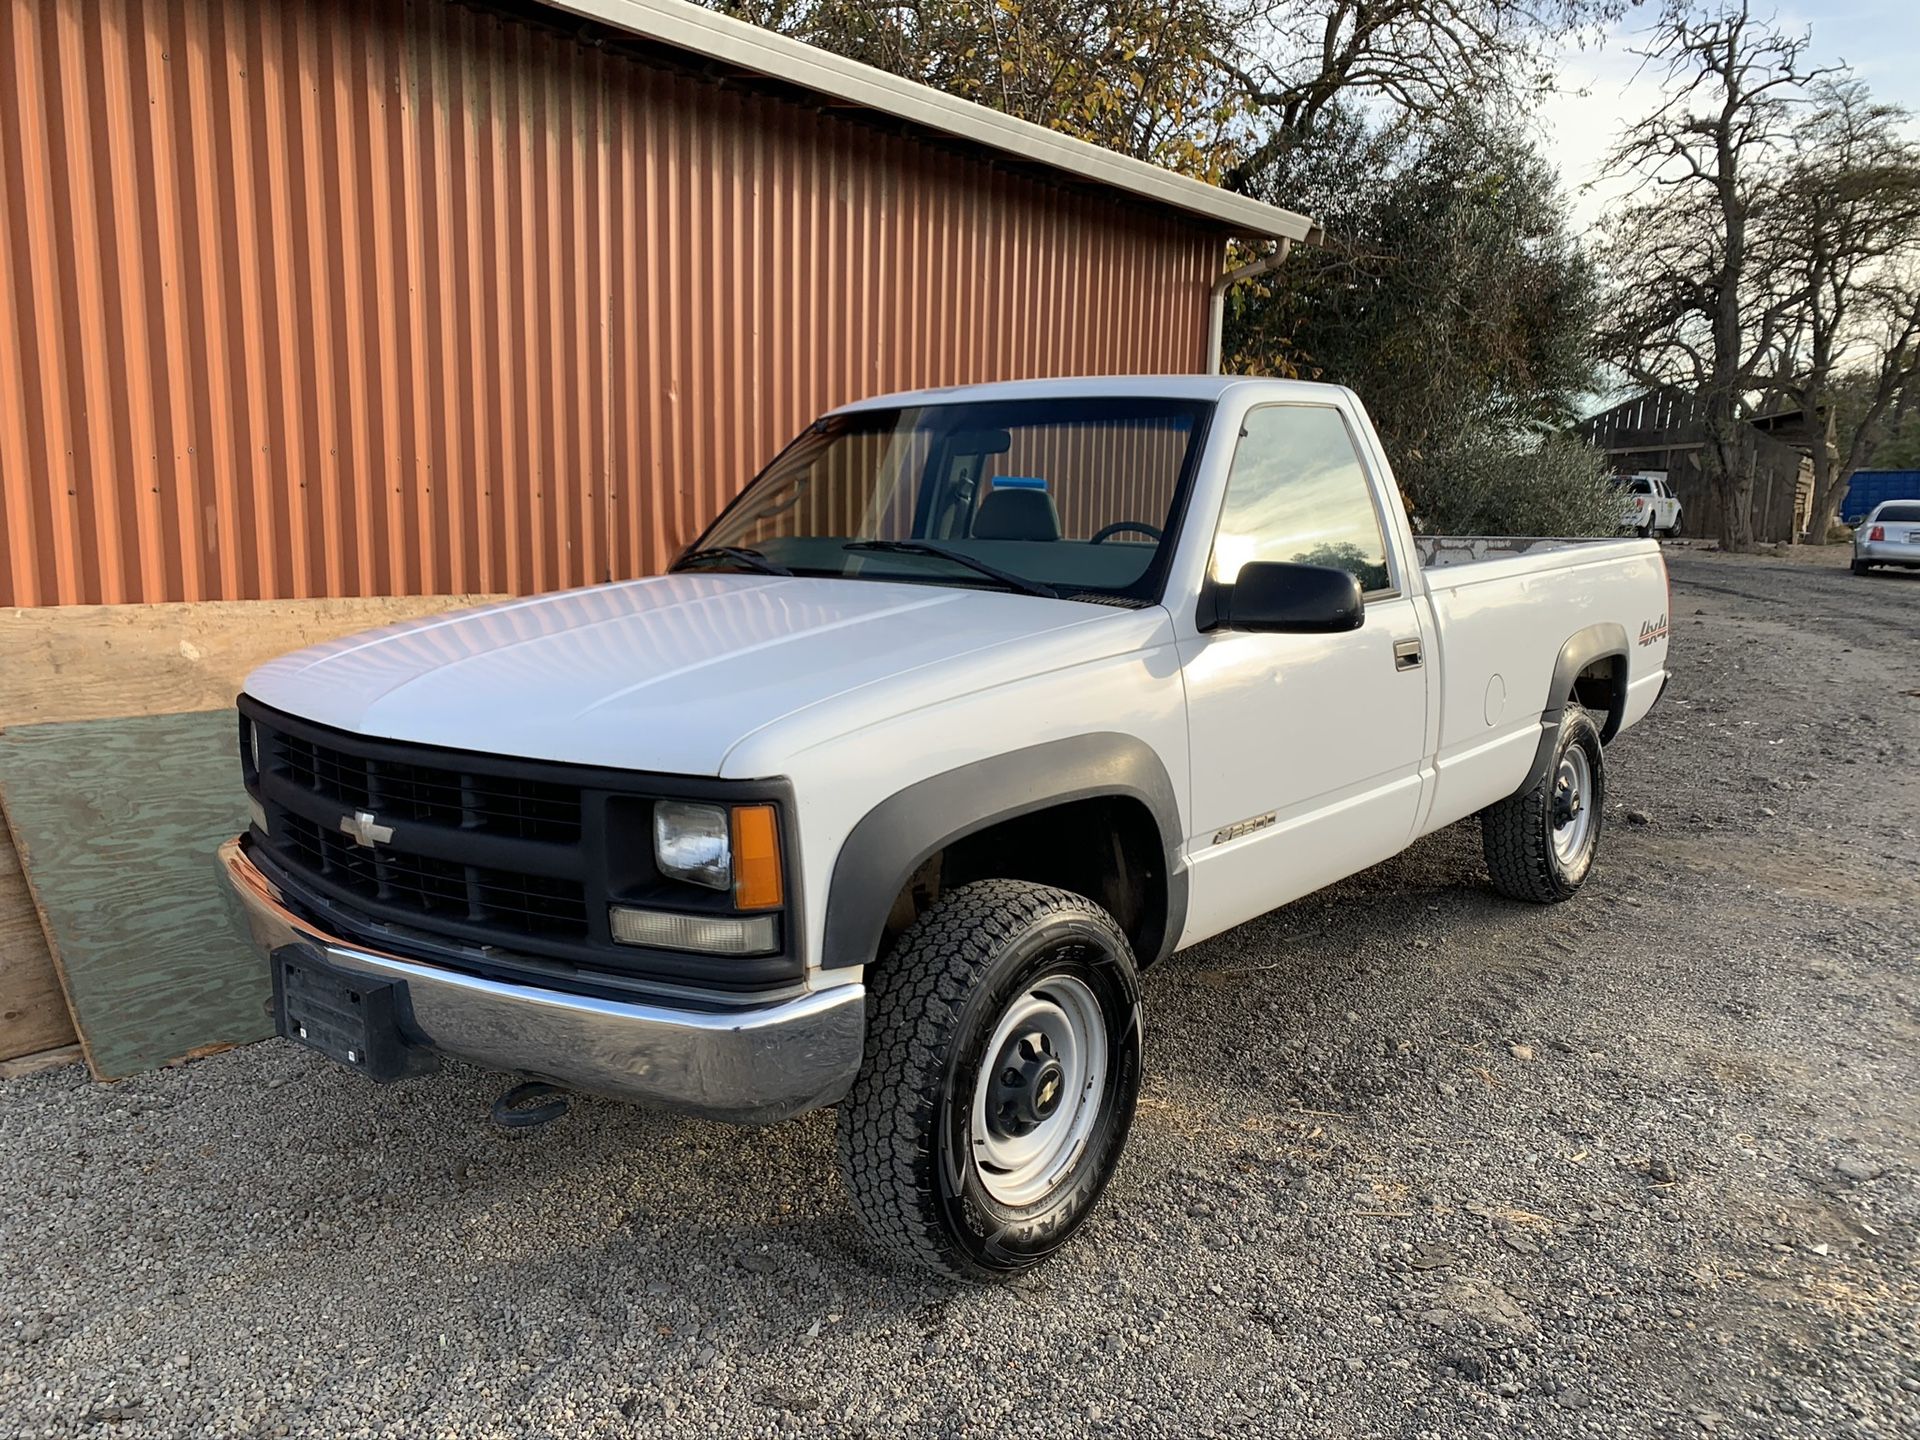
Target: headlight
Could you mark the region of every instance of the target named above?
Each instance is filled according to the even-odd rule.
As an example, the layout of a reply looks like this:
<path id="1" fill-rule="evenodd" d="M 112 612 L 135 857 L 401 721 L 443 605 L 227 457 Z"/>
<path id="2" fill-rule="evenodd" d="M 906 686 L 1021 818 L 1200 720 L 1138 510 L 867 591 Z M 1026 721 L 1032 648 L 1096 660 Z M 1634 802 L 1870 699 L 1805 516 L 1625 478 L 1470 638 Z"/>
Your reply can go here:
<path id="1" fill-rule="evenodd" d="M 249 718 L 243 715 L 239 719 L 239 735 L 244 771 L 250 761 L 252 775 L 261 774 L 261 742 L 259 726 Z"/>
<path id="2" fill-rule="evenodd" d="M 654 843 L 656 864 L 661 874 L 720 891 L 732 885 L 732 859 L 727 811 L 716 806 L 662 800 L 654 806 Z"/>

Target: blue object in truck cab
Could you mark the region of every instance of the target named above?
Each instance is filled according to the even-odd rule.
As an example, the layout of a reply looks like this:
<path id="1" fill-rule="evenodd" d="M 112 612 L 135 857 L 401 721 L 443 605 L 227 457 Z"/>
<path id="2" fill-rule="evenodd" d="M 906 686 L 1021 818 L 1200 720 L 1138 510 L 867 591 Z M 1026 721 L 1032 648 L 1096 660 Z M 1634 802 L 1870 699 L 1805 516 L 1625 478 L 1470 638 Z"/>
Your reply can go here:
<path id="1" fill-rule="evenodd" d="M 1850 526 L 1857 525 L 1879 504 L 1888 500 L 1920 499 L 1920 470 L 1879 470 L 1861 469 L 1852 473 L 1848 489 L 1839 508 L 1840 520 Z"/>
<path id="2" fill-rule="evenodd" d="M 1048 483 L 1043 477 L 1027 476 L 1013 476 L 1002 475 L 992 477 L 989 483 L 992 489 L 1012 489 L 1046 491 Z"/>

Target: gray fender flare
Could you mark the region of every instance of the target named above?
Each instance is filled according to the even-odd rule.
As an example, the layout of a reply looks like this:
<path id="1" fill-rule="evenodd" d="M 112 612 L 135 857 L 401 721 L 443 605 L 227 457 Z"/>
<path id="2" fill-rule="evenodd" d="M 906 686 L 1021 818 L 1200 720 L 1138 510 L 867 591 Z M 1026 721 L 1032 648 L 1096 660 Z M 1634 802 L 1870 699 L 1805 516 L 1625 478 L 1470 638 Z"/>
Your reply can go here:
<path id="1" fill-rule="evenodd" d="M 880 803 L 855 825 L 840 849 L 830 881 L 822 951 L 828 967 L 865 964 L 876 958 L 892 902 L 912 875 L 938 850 L 994 824 L 1072 801 L 1125 796 L 1143 803 L 1155 820 L 1164 853 L 1167 921 L 1159 955 L 1138 957 L 1146 965 L 1170 951 L 1185 925 L 1188 875 L 1181 853 L 1182 832 L 1176 793 L 1161 758 L 1140 739 L 1117 733 L 1097 733 L 1052 741 L 976 761 L 913 783 Z"/>
<path id="2" fill-rule="evenodd" d="M 1625 627 L 1615 622 L 1601 622 L 1578 631 L 1565 642 L 1556 661 L 1548 695 L 1541 717 L 1541 732 L 1533 764 L 1520 791 L 1528 789 L 1551 769 L 1561 720 L 1576 679 L 1583 670 L 1598 661 L 1613 658 L 1626 665 L 1631 654 Z M 1602 727 L 1602 739 L 1611 739 L 1616 723 L 1611 717 Z"/>

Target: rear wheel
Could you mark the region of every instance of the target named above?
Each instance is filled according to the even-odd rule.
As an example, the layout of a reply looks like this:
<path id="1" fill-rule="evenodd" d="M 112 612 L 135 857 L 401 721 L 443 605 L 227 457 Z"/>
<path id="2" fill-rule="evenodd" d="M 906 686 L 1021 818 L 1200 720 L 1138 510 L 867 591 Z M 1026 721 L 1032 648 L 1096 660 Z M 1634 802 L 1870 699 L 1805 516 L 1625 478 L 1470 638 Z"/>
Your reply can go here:
<path id="1" fill-rule="evenodd" d="M 1557 903 L 1571 898 L 1586 878 L 1596 853 L 1601 833 L 1605 792 L 1604 758 L 1598 727 L 1586 709 L 1570 704 L 1563 711 L 1550 766 L 1525 789 L 1482 812 L 1483 850 L 1495 888 L 1511 898 L 1537 903 Z"/>
<path id="2" fill-rule="evenodd" d="M 837 1116 L 842 1177 L 869 1236 L 891 1255 L 970 1280 L 1008 1279 L 1051 1255 L 1084 1223 L 1114 1171 L 1132 1120 L 1140 1081 L 1141 1033 L 1136 967 L 1126 937 L 1101 906 L 1069 892 L 1019 881 L 988 880 L 955 889 L 918 920 L 870 975 L 866 1060 Z"/>
<path id="3" fill-rule="evenodd" d="M 1852 574 L 1856 576 L 1864 576 L 1869 573 L 1870 567 L 1865 561 L 1855 557 L 1851 563 Z"/>

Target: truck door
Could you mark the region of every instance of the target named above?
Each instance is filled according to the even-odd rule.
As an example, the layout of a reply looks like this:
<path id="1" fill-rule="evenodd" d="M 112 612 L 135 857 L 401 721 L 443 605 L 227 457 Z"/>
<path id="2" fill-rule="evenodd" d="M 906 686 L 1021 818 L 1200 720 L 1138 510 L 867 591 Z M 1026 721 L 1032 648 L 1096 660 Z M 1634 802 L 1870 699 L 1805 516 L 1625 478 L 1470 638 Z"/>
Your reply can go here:
<path id="1" fill-rule="evenodd" d="M 1253 634 L 1206 627 L 1180 644 L 1188 697 L 1191 752 L 1190 903 L 1186 942 L 1217 932 L 1386 858 L 1406 846 L 1413 831 L 1421 788 L 1430 664 L 1420 611 L 1388 545 L 1378 496 L 1346 420 L 1334 406 L 1290 403 L 1261 406 L 1248 412 L 1235 449 L 1208 568 L 1208 586 L 1229 587 L 1241 566 L 1256 559 L 1338 565 L 1359 577 L 1366 601 L 1363 627 L 1336 634 Z"/>

